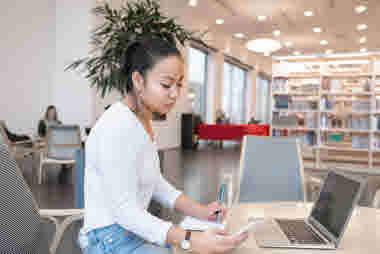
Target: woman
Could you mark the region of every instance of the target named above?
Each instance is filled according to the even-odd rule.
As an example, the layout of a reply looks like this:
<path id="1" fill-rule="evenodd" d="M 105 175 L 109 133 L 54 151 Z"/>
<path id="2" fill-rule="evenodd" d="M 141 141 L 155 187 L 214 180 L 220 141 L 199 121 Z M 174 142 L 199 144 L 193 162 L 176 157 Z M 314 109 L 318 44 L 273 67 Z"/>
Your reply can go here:
<path id="1" fill-rule="evenodd" d="M 193 201 L 169 184 L 160 173 L 158 156 L 151 124 L 153 112 L 166 114 L 173 108 L 181 92 L 184 75 L 184 62 L 177 47 L 159 39 L 148 39 L 133 43 L 126 52 L 124 61 L 128 64 L 122 69 L 129 79 L 124 87 L 119 87 L 122 93 L 126 92 L 121 101 L 114 104 L 103 114 L 92 129 L 86 144 L 85 208 L 84 225 L 79 235 L 78 243 L 85 254 L 127 254 L 132 253 L 137 254 L 170 253 L 170 249 L 161 246 L 174 245 L 199 253 L 220 253 L 229 251 L 247 238 L 246 234 L 236 237 L 223 237 L 224 232 L 216 230 L 189 233 L 168 222 L 164 221 L 147 212 L 147 206 L 152 198 L 164 205 L 190 216 L 195 216 L 202 219 L 215 220 L 215 212 L 221 209 L 223 217 L 226 213 L 226 209 L 218 206 L 216 202 L 205 206 Z"/>
<path id="2" fill-rule="evenodd" d="M 38 133 L 40 137 L 46 137 L 48 127 L 52 125 L 62 124 L 60 123 L 62 122 L 58 120 L 57 111 L 55 106 L 53 105 L 49 105 L 45 113 L 44 118 L 39 121 L 38 128 Z"/>

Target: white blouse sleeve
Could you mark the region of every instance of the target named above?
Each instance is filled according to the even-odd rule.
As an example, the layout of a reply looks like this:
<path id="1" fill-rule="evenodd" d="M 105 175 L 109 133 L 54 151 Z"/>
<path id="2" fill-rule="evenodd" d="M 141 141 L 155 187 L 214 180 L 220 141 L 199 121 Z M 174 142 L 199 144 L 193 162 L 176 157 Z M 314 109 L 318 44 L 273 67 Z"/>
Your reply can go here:
<path id="1" fill-rule="evenodd" d="M 101 170 L 103 186 L 100 186 L 108 193 L 110 210 L 113 211 L 113 215 L 117 223 L 126 229 L 140 236 L 148 241 L 162 245 L 166 243 L 167 233 L 173 224 L 162 220 L 152 215 L 144 209 L 137 199 L 138 181 L 137 169 L 139 168 L 140 163 L 143 159 L 144 146 L 141 140 L 141 135 L 133 135 L 134 129 L 125 130 L 117 126 L 115 128 L 104 130 L 102 134 L 99 138 L 98 155 L 98 163 Z"/>
<path id="2" fill-rule="evenodd" d="M 178 197 L 182 194 L 182 192 L 176 189 L 169 183 L 167 181 L 160 173 L 159 178 L 159 180 L 156 186 L 155 190 L 153 194 L 153 199 L 157 200 L 159 202 L 163 205 L 171 209 L 174 208 L 175 202 Z"/>

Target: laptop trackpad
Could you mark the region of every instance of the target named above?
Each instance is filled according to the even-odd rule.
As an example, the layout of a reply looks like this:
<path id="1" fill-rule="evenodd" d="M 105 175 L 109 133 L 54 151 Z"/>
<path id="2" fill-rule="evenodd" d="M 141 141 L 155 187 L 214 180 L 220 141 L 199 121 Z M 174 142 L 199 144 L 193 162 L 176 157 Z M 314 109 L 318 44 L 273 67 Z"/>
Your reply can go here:
<path id="1" fill-rule="evenodd" d="M 272 219 L 268 219 L 263 223 L 259 223 L 254 229 L 254 236 L 258 245 L 263 247 L 267 247 L 284 246 L 289 245 L 289 241 L 286 236 L 280 229 L 276 222 Z"/>

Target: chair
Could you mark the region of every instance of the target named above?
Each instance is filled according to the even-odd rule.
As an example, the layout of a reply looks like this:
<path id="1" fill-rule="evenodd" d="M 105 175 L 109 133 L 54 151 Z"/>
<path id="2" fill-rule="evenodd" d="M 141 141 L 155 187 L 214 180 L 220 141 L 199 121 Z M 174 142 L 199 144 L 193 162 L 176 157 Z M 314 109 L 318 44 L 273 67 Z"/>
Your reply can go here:
<path id="1" fill-rule="evenodd" d="M 16 163 L 15 159 L 10 155 L 7 144 L 0 143 L 0 223 L 1 227 L 0 234 L 0 254 L 45 254 L 49 253 L 49 241 L 51 241 L 51 236 L 55 231 L 54 226 L 51 222 L 57 221 L 49 216 L 41 217 L 37 204 Z"/>
<path id="2" fill-rule="evenodd" d="M 254 136 L 244 136 L 240 162 L 240 186 L 238 183 L 237 197 L 240 202 L 258 202 L 281 201 L 306 201 L 303 163 L 300 152 L 300 148 L 298 140 L 293 138 Z"/>
<path id="3" fill-rule="evenodd" d="M 75 165 L 75 154 L 76 150 L 80 149 L 81 145 L 80 130 L 79 126 L 75 125 L 55 125 L 49 127 L 46 140 L 47 143 L 45 151 L 40 152 L 40 162 L 38 174 L 38 183 L 41 184 L 42 183 L 43 167 L 46 164 L 71 165 Z"/>
<path id="4" fill-rule="evenodd" d="M 0 120 L 0 140 L 1 142 L 6 144 L 12 156 L 17 157 L 25 157 L 31 155 L 35 151 L 33 148 L 35 143 L 31 140 L 13 142 L 8 138 L 7 131 L 8 129 L 5 122 L 6 121 Z"/>
<path id="5" fill-rule="evenodd" d="M 372 204 L 374 208 L 380 208 L 380 189 L 376 191 L 373 201 L 373 204 Z"/>

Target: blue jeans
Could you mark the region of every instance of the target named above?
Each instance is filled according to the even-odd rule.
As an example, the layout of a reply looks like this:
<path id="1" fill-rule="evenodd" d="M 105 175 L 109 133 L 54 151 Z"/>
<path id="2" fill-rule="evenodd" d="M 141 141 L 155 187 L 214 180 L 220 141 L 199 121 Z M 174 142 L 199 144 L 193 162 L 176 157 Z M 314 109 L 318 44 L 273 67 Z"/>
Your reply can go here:
<path id="1" fill-rule="evenodd" d="M 157 246 L 147 242 L 135 234 L 126 230 L 117 224 L 113 224 L 113 225 L 102 228 L 96 229 L 91 231 L 86 234 L 79 234 L 78 240 L 78 244 L 84 254 L 152 254 L 171 254 L 171 250 L 170 247 L 164 248 Z"/>

